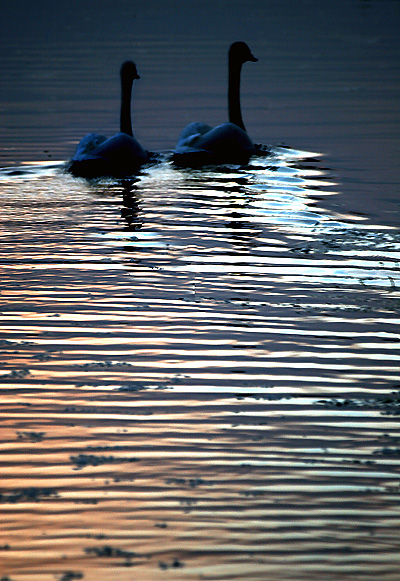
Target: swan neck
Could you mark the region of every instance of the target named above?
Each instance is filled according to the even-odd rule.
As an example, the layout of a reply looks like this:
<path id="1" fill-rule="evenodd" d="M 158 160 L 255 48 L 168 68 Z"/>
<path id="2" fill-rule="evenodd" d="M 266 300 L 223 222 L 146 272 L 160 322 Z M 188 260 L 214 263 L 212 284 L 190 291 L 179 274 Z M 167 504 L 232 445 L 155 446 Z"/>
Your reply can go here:
<path id="1" fill-rule="evenodd" d="M 121 102 L 120 125 L 120 131 L 129 135 L 133 136 L 132 128 L 131 107 L 132 83 L 127 83 L 122 80 L 121 85 Z"/>
<path id="2" fill-rule="evenodd" d="M 242 64 L 234 61 L 230 58 L 229 59 L 228 93 L 229 121 L 246 131 L 243 121 L 241 112 L 240 95 L 240 81 Z"/>

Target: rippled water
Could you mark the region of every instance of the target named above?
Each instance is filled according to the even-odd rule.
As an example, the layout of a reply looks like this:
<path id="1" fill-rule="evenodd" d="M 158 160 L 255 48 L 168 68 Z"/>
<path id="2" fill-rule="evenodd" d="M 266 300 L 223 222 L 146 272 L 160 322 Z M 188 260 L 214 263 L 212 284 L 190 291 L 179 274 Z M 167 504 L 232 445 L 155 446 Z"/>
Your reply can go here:
<path id="1" fill-rule="evenodd" d="M 0 581 L 162 581 L 166 580 L 251 581 L 398 581 L 400 577 L 400 369 L 399 330 L 400 266 L 398 138 L 399 42 L 400 3 L 383 0 L 271 2 L 260 0 L 189 3 L 123 0 L 108 2 L 16 2 L 3 6 L 0 21 L 0 234 L 0 360 Z M 242 90 L 245 124 L 256 141 L 273 146 L 269 157 L 253 158 L 248 166 L 185 170 L 172 167 L 168 155 L 183 124 L 195 120 L 216 123 L 225 119 L 225 63 L 219 58 L 235 39 L 248 40 L 259 62 L 245 65 Z M 125 58 L 135 58 L 142 79 L 134 87 L 134 131 L 145 147 L 162 152 L 162 161 L 134 179 L 86 181 L 67 174 L 64 163 L 81 137 L 90 130 L 112 135 L 118 115 L 118 67 Z"/>
<path id="2" fill-rule="evenodd" d="M 279 148 L 268 158 L 254 159 L 249 167 L 199 171 L 174 169 L 167 160 L 130 182 L 88 182 L 65 175 L 61 166 L 32 164 L 1 171 L 2 242 L 2 374 L 1 473 L 1 556 L 6 574 L 14 581 L 44 579 L 311 579 L 340 579 L 351 571 L 352 578 L 398 579 L 400 391 L 398 315 L 400 238 L 395 230 L 368 226 L 318 210 L 314 204 L 335 191 L 331 178 L 315 154 Z"/>

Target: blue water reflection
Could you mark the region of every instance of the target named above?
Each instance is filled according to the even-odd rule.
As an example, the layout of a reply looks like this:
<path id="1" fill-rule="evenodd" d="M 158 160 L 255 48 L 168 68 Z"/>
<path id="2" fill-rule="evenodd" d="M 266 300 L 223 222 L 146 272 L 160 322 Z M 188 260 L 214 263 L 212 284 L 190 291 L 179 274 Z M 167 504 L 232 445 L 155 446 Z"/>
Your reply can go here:
<path id="1" fill-rule="evenodd" d="M 0 576 L 15 581 L 200 579 L 223 580 L 397 579 L 399 570 L 400 410 L 398 174 L 398 3 L 384 0 L 324 2 L 268 3 L 263 0 L 192 4 L 118 1 L 107 3 L 4 5 L 1 22 L 0 195 L 1 338 L 0 505 Z M 257 70 L 247 70 L 242 110 L 252 139 L 272 146 L 269 157 L 253 157 L 246 166 L 207 167 L 196 171 L 172 167 L 169 155 L 181 127 L 196 118 L 214 124 L 225 118 L 226 48 L 232 40 L 246 35 L 259 59 Z M 137 61 L 142 78 L 135 94 L 134 125 L 141 143 L 161 153 L 162 161 L 129 180 L 76 180 L 65 171 L 65 163 L 86 131 L 116 132 L 119 95 L 114 71 L 127 58 Z"/>

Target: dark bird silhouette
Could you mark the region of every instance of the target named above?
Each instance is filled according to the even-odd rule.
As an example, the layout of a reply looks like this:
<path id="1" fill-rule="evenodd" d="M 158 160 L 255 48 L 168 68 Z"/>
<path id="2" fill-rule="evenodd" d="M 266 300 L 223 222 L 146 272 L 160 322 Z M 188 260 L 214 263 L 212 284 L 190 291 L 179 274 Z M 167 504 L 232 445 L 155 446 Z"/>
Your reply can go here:
<path id="1" fill-rule="evenodd" d="M 121 86 L 120 132 L 109 138 L 96 133 L 90 133 L 81 140 L 72 159 L 69 164 L 68 169 L 71 173 L 77 176 L 91 178 L 105 176 L 126 177 L 135 173 L 145 164 L 149 161 L 149 155 L 133 136 L 131 116 L 131 98 L 133 81 L 140 78 L 135 65 L 132 61 L 127 61 L 122 64 L 120 72 Z"/>
<path id="2" fill-rule="evenodd" d="M 213 128 L 207 124 L 196 122 L 189 124 L 181 133 L 173 153 L 173 160 L 176 165 L 186 167 L 196 167 L 211 164 L 231 163 L 240 164 L 247 163 L 252 154 L 257 152 L 257 148 L 247 134 L 242 118 L 240 100 L 240 82 L 242 65 L 249 61 L 255 62 L 259 60 L 254 57 L 246 43 L 242 42 L 235 42 L 230 47 L 228 57 L 228 103 L 229 121 Z"/>

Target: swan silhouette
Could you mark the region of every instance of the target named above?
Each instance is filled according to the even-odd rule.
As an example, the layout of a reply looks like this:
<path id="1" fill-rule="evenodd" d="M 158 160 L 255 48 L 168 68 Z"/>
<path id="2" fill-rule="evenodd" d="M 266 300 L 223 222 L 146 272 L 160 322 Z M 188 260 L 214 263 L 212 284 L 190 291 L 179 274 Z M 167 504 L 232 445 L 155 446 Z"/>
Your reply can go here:
<path id="1" fill-rule="evenodd" d="M 247 163 L 252 154 L 256 152 L 257 148 L 247 134 L 242 118 L 240 100 L 240 79 L 242 66 L 246 61 L 258 62 L 245 42 L 235 42 L 230 47 L 228 57 L 228 101 L 229 121 L 213 128 L 203 123 L 195 122 L 188 125 L 181 133 L 172 157 L 174 164 L 183 167 L 196 167 L 211 164 L 231 163 L 238 164 Z"/>
<path id="2" fill-rule="evenodd" d="M 134 174 L 141 166 L 149 161 L 148 154 L 133 136 L 131 117 L 131 98 L 133 81 L 140 78 L 135 65 L 132 61 L 125 61 L 120 68 L 121 90 L 120 132 L 109 138 L 96 133 L 87 134 L 80 142 L 72 159 L 69 164 L 68 169 L 75 176 L 91 178 L 105 176 L 124 177 Z"/>

